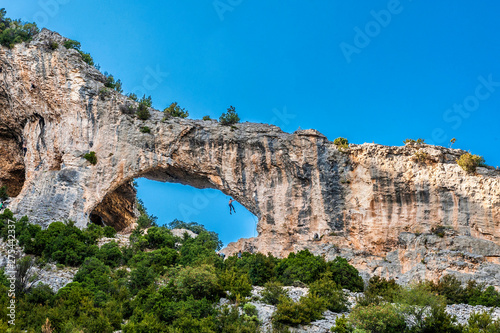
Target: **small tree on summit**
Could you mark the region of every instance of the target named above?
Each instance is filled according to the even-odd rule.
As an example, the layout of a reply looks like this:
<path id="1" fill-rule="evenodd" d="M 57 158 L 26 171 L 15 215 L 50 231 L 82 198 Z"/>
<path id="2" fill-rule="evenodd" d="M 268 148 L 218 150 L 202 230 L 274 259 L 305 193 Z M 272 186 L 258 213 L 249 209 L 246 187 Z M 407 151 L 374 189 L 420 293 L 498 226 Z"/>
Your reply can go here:
<path id="1" fill-rule="evenodd" d="M 219 121 L 222 125 L 232 125 L 237 123 L 241 120 L 240 119 L 235 110 L 235 107 L 231 106 L 227 109 L 227 113 L 224 113 L 220 116 Z"/>
<path id="2" fill-rule="evenodd" d="M 189 116 L 189 112 L 185 109 L 180 107 L 177 102 L 174 102 L 168 107 L 164 109 L 164 113 L 168 116 L 175 117 L 183 118 L 187 118 Z"/>

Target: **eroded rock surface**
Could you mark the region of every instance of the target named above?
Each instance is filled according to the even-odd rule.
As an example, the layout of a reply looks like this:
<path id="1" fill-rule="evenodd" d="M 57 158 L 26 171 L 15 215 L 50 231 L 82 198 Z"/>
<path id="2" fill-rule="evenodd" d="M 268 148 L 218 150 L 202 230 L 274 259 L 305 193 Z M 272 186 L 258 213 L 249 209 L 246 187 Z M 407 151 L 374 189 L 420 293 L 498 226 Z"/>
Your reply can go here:
<path id="1" fill-rule="evenodd" d="M 54 220 L 73 220 L 82 228 L 92 219 L 114 227 L 118 230 L 129 228 L 134 221 L 135 204 L 129 183 L 136 177 L 187 184 L 200 188 L 215 188 L 233 197 L 258 217 L 258 237 L 229 244 L 223 253 L 230 254 L 242 249 L 283 256 L 306 247 L 330 259 L 337 255 L 344 255 L 367 275 L 378 274 L 405 279 L 408 275 L 436 278 L 449 271 L 466 276 L 492 278 L 498 287 L 500 228 L 500 172 L 490 168 L 479 168 L 477 174 L 467 175 L 455 162 L 464 151 L 424 145 L 419 146 L 389 147 L 374 144 L 352 145 L 347 152 L 340 151 L 322 134 L 314 130 L 303 130 L 288 135 L 275 126 L 247 123 L 222 127 L 218 122 L 171 118 L 163 121 L 164 114 L 151 109 L 152 118 L 144 122 L 127 113 L 128 107 L 136 107 L 137 103 L 118 93 L 104 87 L 105 78 L 99 71 L 83 62 L 78 52 L 61 46 L 55 51 L 46 47 L 49 40 L 62 43 L 64 37 L 44 29 L 31 43 L 17 45 L 12 49 L 0 48 L 0 151 L 9 157 L 0 164 L 0 183 L 8 185 L 14 198 L 9 207 L 18 215 L 29 215 L 32 221 L 43 226 Z M 419 240 L 434 241 L 432 229 L 438 226 L 445 226 L 454 231 L 432 246 Z M 82 156 L 90 152 L 96 152 L 97 164 L 93 165 Z M 418 150 L 427 154 L 421 163 L 414 157 Z M 150 127 L 150 134 L 139 131 L 142 126 Z M 26 156 L 21 148 L 24 142 L 27 149 Z"/>

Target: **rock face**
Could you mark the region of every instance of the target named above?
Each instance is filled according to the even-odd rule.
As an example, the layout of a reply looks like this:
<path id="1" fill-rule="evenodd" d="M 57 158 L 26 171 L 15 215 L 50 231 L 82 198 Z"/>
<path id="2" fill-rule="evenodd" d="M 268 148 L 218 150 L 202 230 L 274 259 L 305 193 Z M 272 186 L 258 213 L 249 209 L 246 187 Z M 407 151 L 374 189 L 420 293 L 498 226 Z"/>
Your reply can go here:
<path id="1" fill-rule="evenodd" d="M 49 39 L 62 45 L 63 37 L 44 29 L 30 44 L 17 44 L 12 50 L 0 47 L 0 151 L 4 157 L 0 163 L 0 183 L 8 186 L 13 199 L 9 207 L 18 215 L 29 215 L 32 221 L 45 226 L 53 220 L 74 220 L 80 228 L 86 226 L 90 220 L 123 229 L 132 224 L 135 216 L 134 190 L 130 183 L 136 177 L 186 184 L 199 188 L 215 188 L 233 197 L 258 217 L 258 237 L 229 244 L 224 253 L 231 254 L 241 249 L 281 255 L 305 248 L 331 258 L 339 254 L 347 257 L 368 275 L 375 274 L 403 277 L 413 271 L 434 279 L 449 270 L 472 275 L 480 270 L 500 284 L 499 270 L 500 218 L 500 172 L 490 168 L 479 168 L 477 174 L 467 175 L 455 162 L 463 151 L 425 145 L 408 145 L 404 147 L 389 147 L 373 144 L 351 145 L 347 152 L 340 151 L 324 136 L 313 129 L 286 134 L 275 126 L 247 123 L 223 126 L 214 121 L 189 120 L 174 118 L 163 120 L 163 114 L 151 109 L 152 118 L 144 122 L 127 113 L 137 103 L 118 93 L 104 87 L 105 78 L 99 71 L 83 62 L 78 52 L 60 47 L 54 51 L 47 47 Z M 435 247 L 421 242 L 433 239 L 431 230 L 439 226 L 447 227 L 445 237 L 436 241 Z M 92 151 L 96 153 L 98 164 L 92 165 L 82 156 Z M 423 261 L 439 261 L 430 273 Z M 466 256 L 453 265 L 455 252 Z M 150 133 L 141 133 L 140 127 L 150 127 Z M 383 261 L 388 265 L 372 265 L 376 260 Z M 23 143 L 28 150 L 24 156 Z M 417 160 L 417 150 L 422 158 Z"/>

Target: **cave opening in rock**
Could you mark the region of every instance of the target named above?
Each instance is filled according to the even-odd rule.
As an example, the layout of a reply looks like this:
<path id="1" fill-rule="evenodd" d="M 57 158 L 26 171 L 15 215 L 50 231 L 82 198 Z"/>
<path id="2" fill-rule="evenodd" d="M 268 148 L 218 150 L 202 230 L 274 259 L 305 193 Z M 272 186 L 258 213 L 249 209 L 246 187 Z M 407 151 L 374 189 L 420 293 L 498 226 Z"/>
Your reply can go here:
<path id="1" fill-rule="evenodd" d="M 210 188 L 200 189 L 192 186 L 175 183 L 165 183 L 149 180 L 145 178 L 140 178 L 136 180 L 137 188 L 137 196 L 143 203 L 149 214 L 158 217 L 158 224 L 163 225 L 167 224 L 176 219 L 186 222 L 196 222 L 205 226 L 207 230 L 214 231 L 219 234 L 221 241 L 226 245 L 230 242 L 236 241 L 241 238 L 253 237 L 257 235 L 256 229 L 257 217 L 247 210 L 244 206 L 237 202 L 233 203 L 237 213 L 230 214 L 228 203 L 230 197 L 219 190 Z"/>
<path id="2" fill-rule="evenodd" d="M 238 202 L 233 203 L 237 213 L 230 214 L 228 204 L 230 196 L 217 189 L 204 176 L 194 175 L 188 175 L 179 170 L 168 169 L 170 170 L 155 170 L 142 173 L 137 178 L 126 181 L 113 191 L 109 192 L 93 210 L 89 217 L 91 222 L 102 226 L 109 225 L 120 231 L 128 228 L 135 222 L 138 215 L 136 199 L 141 200 L 149 215 L 156 215 L 158 225 L 167 225 L 175 219 L 185 222 L 195 222 L 205 226 L 207 230 L 217 232 L 222 242 L 226 245 L 241 238 L 247 238 L 257 236 L 256 230 L 258 218 Z"/>

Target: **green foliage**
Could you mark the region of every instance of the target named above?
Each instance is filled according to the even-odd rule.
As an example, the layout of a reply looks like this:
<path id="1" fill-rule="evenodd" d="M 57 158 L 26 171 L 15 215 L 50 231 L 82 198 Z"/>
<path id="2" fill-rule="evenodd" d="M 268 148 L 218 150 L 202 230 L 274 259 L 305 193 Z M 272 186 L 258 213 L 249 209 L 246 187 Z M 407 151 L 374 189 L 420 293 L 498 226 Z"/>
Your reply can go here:
<path id="1" fill-rule="evenodd" d="M 283 286 L 280 282 L 273 281 L 269 281 L 264 285 L 265 289 L 261 292 L 262 300 L 262 302 L 272 305 L 277 305 L 280 301 L 281 299 L 288 298 L 288 295 Z"/>
<path id="2" fill-rule="evenodd" d="M 288 257 L 279 262 L 276 267 L 276 272 L 278 279 L 286 285 L 289 285 L 297 280 L 307 284 L 312 282 L 318 279 L 322 273 L 326 271 L 327 264 L 323 258 L 319 256 L 314 256 L 308 249 L 297 252 L 297 254 L 291 252 Z"/>
<path id="3" fill-rule="evenodd" d="M 414 153 L 413 158 L 416 161 L 420 163 L 424 163 L 428 161 L 433 161 L 428 153 L 421 150 L 419 150 Z"/>
<path id="4" fill-rule="evenodd" d="M 66 40 L 63 44 L 63 46 L 67 49 L 73 49 L 77 51 L 81 54 L 82 60 L 91 66 L 94 66 L 94 62 L 92 58 L 89 53 L 86 53 L 81 50 L 81 46 L 80 42 L 72 40 Z"/>
<path id="5" fill-rule="evenodd" d="M 393 301 L 399 304 L 399 311 L 407 317 L 413 318 L 414 323 L 413 330 L 419 332 L 425 327 L 425 321 L 424 317 L 429 310 L 443 308 L 446 303 L 446 299 L 442 296 L 437 295 L 431 290 L 427 284 L 421 283 L 398 289 L 398 294 L 393 297 Z"/>
<path id="6" fill-rule="evenodd" d="M 338 137 L 340 138 L 336 138 L 333 143 L 336 145 L 337 149 L 341 150 L 339 151 L 344 151 L 348 149 L 349 147 L 349 143 L 347 139 L 342 137 Z"/>
<path id="7" fill-rule="evenodd" d="M 291 326 L 296 326 L 302 324 L 307 324 L 311 322 L 322 318 L 322 314 L 326 309 L 326 301 L 322 298 L 314 294 L 310 294 L 304 297 L 303 297 L 297 302 L 293 302 L 291 299 L 287 298 L 282 299 L 278 305 L 276 311 L 273 316 L 273 322 Z"/>
<path id="8" fill-rule="evenodd" d="M 90 152 L 83 155 L 83 159 L 84 157 L 90 164 L 95 165 L 97 164 L 97 157 L 95 152 L 94 151 L 90 151 Z"/>
<path id="9" fill-rule="evenodd" d="M 354 332 L 354 328 L 349 322 L 345 315 L 342 315 L 335 318 L 335 326 L 331 326 L 331 332 L 338 333 L 350 333 Z"/>
<path id="10" fill-rule="evenodd" d="M 431 232 L 437 236 L 441 238 L 442 238 L 446 235 L 445 234 L 447 227 L 440 225 L 439 225 L 431 228 Z"/>
<path id="11" fill-rule="evenodd" d="M 412 139 L 406 139 L 402 142 L 406 145 L 409 144 L 414 144 L 421 145 L 425 143 L 425 140 L 420 138 L 416 140 Z"/>
<path id="12" fill-rule="evenodd" d="M 76 227 L 73 222 L 64 223 L 60 222 L 51 223 L 48 228 L 43 231 L 39 225 L 29 223 L 26 217 L 16 220 L 10 211 L 6 210 L 0 217 L 0 233 L 5 240 L 7 240 L 7 220 L 15 221 L 15 226 L 16 236 L 21 247 L 23 247 L 26 254 L 41 256 L 44 261 L 53 260 L 58 263 L 73 266 L 79 266 L 88 257 L 92 257 L 98 250 L 96 243 L 99 238 L 103 236 L 104 232 L 104 228 L 92 224 L 86 229 L 82 230 Z"/>
<path id="13" fill-rule="evenodd" d="M 210 116 L 208 115 L 204 115 L 206 116 L 203 116 L 202 120 L 207 121 L 211 121 L 212 120 Z"/>
<path id="14" fill-rule="evenodd" d="M 0 200 L 4 201 L 8 199 L 9 198 L 7 190 L 7 186 L 5 185 L 0 187 Z"/>
<path id="15" fill-rule="evenodd" d="M 239 122 L 241 120 L 240 119 L 235 110 L 235 107 L 231 106 L 227 109 L 227 113 L 224 113 L 220 116 L 219 121 L 222 125 L 233 125 Z"/>
<path id="16" fill-rule="evenodd" d="M 173 102 L 175 103 L 169 104 L 171 105 L 163 110 L 164 114 L 168 117 L 173 117 L 186 118 L 189 116 L 189 112 L 183 108 L 180 107 L 177 102 Z"/>
<path id="17" fill-rule="evenodd" d="M 138 108 L 136 112 L 136 116 L 141 120 L 148 120 L 151 116 L 149 109 L 150 108 L 152 107 L 152 100 L 151 96 L 146 97 L 146 95 L 144 95 L 139 101 L 139 103 Z M 134 95 L 136 99 L 137 97 L 133 94 L 129 95 L 129 97 Z"/>
<path id="18" fill-rule="evenodd" d="M 227 258 L 224 262 L 224 266 L 226 270 L 234 268 L 247 274 L 251 281 L 252 285 L 261 286 L 275 277 L 275 266 L 279 260 L 270 254 L 266 256 L 260 253 L 252 254 L 244 252 L 241 259 L 234 255 Z"/>
<path id="19" fill-rule="evenodd" d="M 104 86 L 108 88 L 113 89 L 119 93 L 121 93 L 123 92 L 121 80 L 115 80 L 113 76 L 114 75 L 109 75 L 106 73 L 104 73 L 105 77 L 105 81 Z"/>
<path id="20" fill-rule="evenodd" d="M 85 260 L 76 274 L 73 280 L 75 282 L 79 282 L 83 287 L 87 287 L 91 290 L 97 290 L 105 292 L 109 292 L 111 287 L 110 272 L 109 267 L 105 265 L 102 261 L 95 257 L 90 257 Z"/>
<path id="21" fill-rule="evenodd" d="M 136 202 L 137 208 L 140 214 L 138 218 L 137 223 L 139 228 L 142 229 L 148 228 L 153 226 L 157 226 L 157 217 L 148 214 L 146 209 L 143 204 L 142 200 L 138 199 Z"/>
<path id="22" fill-rule="evenodd" d="M 104 263 L 104 264 L 114 268 L 122 265 L 124 260 L 122 252 L 119 246 L 115 241 L 102 245 L 98 252 L 97 251 L 96 257 Z"/>
<path id="23" fill-rule="evenodd" d="M 148 107 L 143 104 L 140 103 L 137 110 L 136 115 L 138 119 L 143 120 L 148 120 L 151 116 Z"/>
<path id="24" fill-rule="evenodd" d="M 483 284 L 479 284 L 474 281 L 468 281 L 467 286 L 464 288 L 459 280 L 454 275 L 445 275 L 441 280 L 436 283 L 429 282 L 429 286 L 433 292 L 437 293 L 445 297 L 448 304 L 455 304 L 464 303 L 472 305 L 497 306 L 500 304 L 500 294 L 493 286 L 487 287 Z"/>
<path id="25" fill-rule="evenodd" d="M 53 51 L 58 49 L 59 45 L 57 42 L 53 41 L 48 41 L 47 45 L 48 49 Z"/>
<path id="26" fill-rule="evenodd" d="M 442 333 L 461 333 L 462 331 L 460 327 L 456 325 L 456 318 L 445 311 L 445 306 L 431 308 L 430 315 L 425 318 L 424 323 L 424 328 L 419 332 L 426 333 L 433 333 L 437 332 Z"/>
<path id="27" fill-rule="evenodd" d="M 362 329 L 374 333 L 397 333 L 404 332 L 406 328 L 405 320 L 402 314 L 398 312 L 396 308 L 389 303 L 382 303 L 384 304 L 377 305 L 373 304 L 368 306 L 356 306 L 351 313 L 349 317 L 349 322 L 358 329 Z"/>
<path id="28" fill-rule="evenodd" d="M 81 43 L 77 41 L 73 40 L 66 40 L 65 42 L 64 40 L 63 46 L 67 49 L 74 49 L 78 51 L 81 47 Z"/>
<path id="29" fill-rule="evenodd" d="M 474 155 L 470 153 L 466 153 L 462 155 L 457 160 L 457 164 L 464 170 L 468 173 L 473 173 L 475 172 L 477 167 L 485 165 L 485 161 L 483 157 L 478 155 Z"/>
<path id="30" fill-rule="evenodd" d="M 219 279 L 221 287 L 222 285 L 223 290 L 228 292 L 228 298 L 232 300 L 239 300 L 245 297 L 251 296 L 252 285 L 248 275 L 242 272 L 235 269 L 227 270 L 220 274 Z"/>
<path id="31" fill-rule="evenodd" d="M 147 126 L 142 127 L 140 128 L 140 132 L 145 133 L 150 133 L 151 131 L 149 127 Z"/>
<path id="32" fill-rule="evenodd" d="M 463 333 L 489 333 L 500 332 L 500 320 L 493 320 L 492 315 L 487 312 L 483 312 L 479 313 L 473 312 L 470 316 L 468 320 L 468 327 L 464 328 Z"/>
<path id="33" fill-rule="evenodd" d="M 395 281 L 394 279 L 387 280 L 378 276 L 373 276 L 369 281 L 367 287 L 365 291 L 365 299 L 374 299 L 378 297 L 382 298 L 384 300 L 389 302 L 393 302 L 396 295 L 400 292 L 401 288 Z"/>
<path id="34" fill-rule="evenodd" d="M 355 292 L 363 291 L 364 287 L 364 282 L 356 268 L 348 263 L 346 259 L 339 256 L 337 256 L 334 260 L 327 263 L 327 267 L 328 271 L 332 273 L 332 280 L 338 285 L 345 289 Z"/>
<path id="35" fill-rule="evenodd" d="M 217 328 L 217 332 L 224 333 L 255 333 L 260 332 L 258 323 L 257 319 L 255 315 L 247 315 L 249 314 L 240 315 L 237 307 L 233 306 L 230 307 L 226 306 L 220 309 L 217 314 L 215 318 L 215 327 Z M 244 306 L 251 305 L 247 303 Z"/>
<path id="36" fill-rule="evenodd" d="M 25 42 L 31 41 L 34 36 L 39 32 L 39 30 L 35 23 L 22 23 L 21 20 L 14 20 L 5 17 L 6 13 L 5 7 L 0 10 L 0 43 L 1 45 L 9 48 L 13 48 L 15 44 Z"/>
<path id="37" fill-rule="evenodd" d="M 103 230 L 103 236 L 105 237 L 112 238 L 116 236 L 116 231 L 113 227 L 109 226 L 105 226 Z"/>
<path id="38" fill-rule="evenodd" d="M 197 267 L 185 267 L 180 269 L 172 281 L 173 286 L 176 292 L 176 299 L 186 300 L 190 296 L 197 300 L 205 299 L 210 300 L 217 300 L 222 293 L 222 290 L 219 284 L 214 266 L 203 264 Z"/>
<path id="39" fill-rule="evenodd" d="M 348 301 L 347 296 L 344 292 L 330 277 L 331 273 L 326 275 L 321 279 L 316 281 L 310 284 L 309 292 L 317 295 L 325 300 L 327 309 L 333 312 L 339 313 L 344 312 L 348 310 Z"/>

